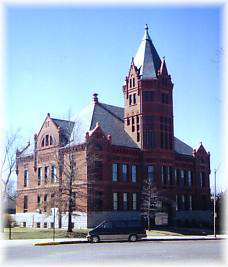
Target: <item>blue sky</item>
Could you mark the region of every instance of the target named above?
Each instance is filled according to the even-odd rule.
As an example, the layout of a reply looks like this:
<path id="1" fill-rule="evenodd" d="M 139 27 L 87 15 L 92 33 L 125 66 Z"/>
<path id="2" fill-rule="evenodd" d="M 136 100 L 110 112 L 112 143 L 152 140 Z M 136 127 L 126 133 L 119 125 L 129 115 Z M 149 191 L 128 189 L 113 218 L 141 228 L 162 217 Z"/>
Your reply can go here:
<path id="1" fill-rule="evenodd" d="M 145 22 L 149 25 L 150 35 L 160 56 L 165 56 L 168 68 L 174 84 L 174 135 L 196 148 L 201 140 L 211 154 L 211 168 L 212 172 L 222 160 L 221 151 L 221 136 L 222 116 L 221 111 L 223 103 L 222 94 L 221 58 L 223 54 L 222 33 L 222 10 L 219 6 L 195 7 L 155 7 L 151 6 L 133 7 L 129 6 L 108 8 L 102 7 L 61 7 L 9 6 L 6 10 L 6 118 L 8 130 L 19 128 L 24 141 L 28 140 L 34 133 L 38 132 L 48 111 L 52 116 L 62 118 L 67 115 L 69 108 L 75 115 L 92 101 L 92 94 L 97 91 L 100 102 L 123 106 L 122 86 L 129 69 L 131 59 L 135 54 L 143 35 Z M 223 188 L 225 180 L 222 165 L 218 175 L 219 190 Z"/>

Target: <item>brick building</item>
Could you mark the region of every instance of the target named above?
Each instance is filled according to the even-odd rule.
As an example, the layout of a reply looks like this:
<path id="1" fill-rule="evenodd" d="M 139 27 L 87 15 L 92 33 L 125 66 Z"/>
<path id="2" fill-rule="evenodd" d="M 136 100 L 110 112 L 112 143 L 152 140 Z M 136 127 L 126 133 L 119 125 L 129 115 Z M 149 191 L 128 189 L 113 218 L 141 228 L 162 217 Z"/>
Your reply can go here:
<path id="1" fill-rule="evenodd" d="M 210 217 L 209 207 L 210 195 L 210 186 L 209 182 L 210 168 L 210 155 L 201 144 L 196 150 L 192 148 L 174 136 L 173 107 L 173 84 L 164 58 L 161 60 L 148 33 L 148 27 L 146 26 L 144 35 L 135 57 L 132 60 L 123 88 L 124 108 L 101 103 L 97 94 L 93 94 L 93 102 L 82 115 L 84 122 L 82 129 L 83 139 L 75 138 L 76 121 L 55 119 L 48 113 L 38 134 L 34 134 L 34 142 L 30 144 L 22 151 L 17 151 L 17 188 L 18 196 L 17 200 L 16 219 L 22 225 L 30 227 L 53 227 L 53 217 L 49 211 L 56 205 L 48 205 L 54 197 L 64 179 L 64 167 L 70 154 L 74 160 L 75 168 L 73 183 L 73 215 L 72 219 L 75 228 L 81 227 L 85 228 L 93 226 L 107 218 L 122 218 L 135 219 L 141 217 L 141 194 L 143 181 L 148 178 L 152 179 L 158 190 L 162 190 L 172 202 L 169 215 L 172 223 L 184 223 L 196 221 L 209 223 Z M 60 227 L 67 227 L 67 208 L 57 215 L 56 226 L 61 222 Z"/>

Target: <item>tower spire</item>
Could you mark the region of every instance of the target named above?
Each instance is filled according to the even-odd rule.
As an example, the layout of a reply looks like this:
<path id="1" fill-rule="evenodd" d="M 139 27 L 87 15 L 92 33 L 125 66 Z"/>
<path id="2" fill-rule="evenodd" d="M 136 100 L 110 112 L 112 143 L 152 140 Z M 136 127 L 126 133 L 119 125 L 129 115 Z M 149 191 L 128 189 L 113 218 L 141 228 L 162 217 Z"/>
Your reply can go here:
<path id="1" fill-rule="evenodd" d="M 147 24 L 145 26 L 145 31 L 142 40 L 135 57 L 134 56 L 134 61 L 135 65 L 139 71 L 139 73 L 142 79 L 152 79 L 157 78 L 157 74 L 159 69 L 160 69 L 161 64 L 161 60 L 155 48 L 149 35 L 149 28 Z"/>

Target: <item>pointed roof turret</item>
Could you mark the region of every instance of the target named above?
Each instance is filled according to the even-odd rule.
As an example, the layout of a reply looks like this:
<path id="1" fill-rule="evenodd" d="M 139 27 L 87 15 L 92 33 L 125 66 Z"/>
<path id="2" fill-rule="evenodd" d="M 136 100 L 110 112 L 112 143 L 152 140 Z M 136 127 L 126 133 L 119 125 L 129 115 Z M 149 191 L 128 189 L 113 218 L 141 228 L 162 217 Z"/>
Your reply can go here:
<path id="1" fill-rule="evenodd" d="M 157 78 L 157 75 L 161 65 L 161 60 L 153 44 L 148 32 L 148 26 L 146 23 L 144 35 L 135 57 L 134 59 L 134 63 L 137 68 L 138 68 L 139 72 L 139 74 L 143 80 Z"/>
<path id="2" fill-rule="evenodd" d="M 161 68 L 160 66 L 159 74 L 164 76 L 168 76 L 168 71 L 166 66 L 165 57 L 163 57 L 163 59 L 161 63 Z"/>

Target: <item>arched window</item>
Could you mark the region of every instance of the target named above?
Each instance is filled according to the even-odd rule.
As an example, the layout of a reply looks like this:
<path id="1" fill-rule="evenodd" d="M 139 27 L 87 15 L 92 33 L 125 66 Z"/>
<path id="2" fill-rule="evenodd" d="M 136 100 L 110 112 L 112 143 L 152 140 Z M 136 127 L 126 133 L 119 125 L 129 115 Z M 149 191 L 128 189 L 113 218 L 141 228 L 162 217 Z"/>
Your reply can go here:
<path id="1" fill-rule="evenodd" d="M 53 139 L 51 135 L 50 138 L 50 145 L 53 145 Z"/>
<path id="2" fill-rule="evenodd" d="M 48 146 L 49 144 L 49 135 L 46 135 L 45 138 L 45 146 Z"/>
<path id="3" fill-rule="evenodd" d="M 44 147 L 44 137 L 42 140 L 41 147 Z"/>

